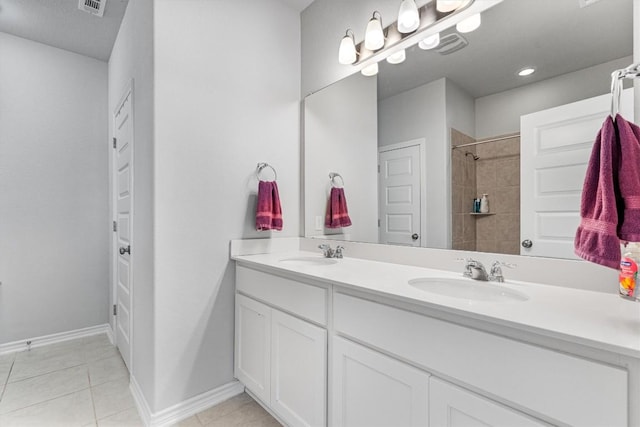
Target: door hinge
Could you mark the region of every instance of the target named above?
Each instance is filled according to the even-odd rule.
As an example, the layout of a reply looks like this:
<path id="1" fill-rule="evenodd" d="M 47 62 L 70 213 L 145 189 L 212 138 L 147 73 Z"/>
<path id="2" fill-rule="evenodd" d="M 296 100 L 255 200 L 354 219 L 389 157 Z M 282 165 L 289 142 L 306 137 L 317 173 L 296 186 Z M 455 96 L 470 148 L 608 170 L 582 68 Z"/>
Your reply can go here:
<path id="1" fill-rule="evenodd" d="M 113 141 L 113 148 L 115 149 L 117 145 L 117 140 L 114 136 Z"/>
<path id="2" fill-rule="evenodd" d="M 117 316 L 117 306 L 115 303 L 113 306 L 113 315 L 116 316 Z"/>
<path id="3" fill-rule="evenodd" d="M 113 223 L 113 232 L 117 232 L 117 221 L 114 220 Z"/>
<path id="4" fill-rule="evenodd" d="M 377 172 L 380 173 L 380 165 L 377 165 Z"/>
<path id="5" fill-rule="evenodd" d="M 380 227 L 381 223 L 380 219 L 378 219 L 378 227 Z"/>

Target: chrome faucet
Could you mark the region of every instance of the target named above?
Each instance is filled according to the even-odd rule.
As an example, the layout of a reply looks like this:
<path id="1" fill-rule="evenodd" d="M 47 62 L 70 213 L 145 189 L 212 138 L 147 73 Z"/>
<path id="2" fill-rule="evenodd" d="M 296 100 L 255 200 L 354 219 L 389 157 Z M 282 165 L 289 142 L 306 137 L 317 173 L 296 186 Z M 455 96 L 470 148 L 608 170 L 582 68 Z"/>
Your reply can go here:
<path id="1" fill-rule="evenodd" d="M 501 267 L 504 266 L 510 268 L 516 267 L 516 265 L 499 261 L 495 261 L 492 265 L 489 275 L 489 280 L 497 282 L 502 283 L 504 282 L 504 278 Z"/>
<path id="2" fill-rule="evenodd" d="M 468 277 L 475 280 L 484 281 L 488 281 L 489 277 L 485 268 L 483 264 L 479 261 L 469 258 L 465 259 L 465 271 L 463 272 L 463 276 Z"/>
<path id="3" fill-rule="evenodd" d="M 338 245 L 335 250 L 331 248 L 331 246 L 327 244 L 322 244 L 317 247 L 323 250 L 323 256 L 326 258 L 339 258 L 339 259 L 343 258 L 343 253 L 344 247 Z"/>
<path id="4" fill-rule="evenodd" d="M 505 267 L 512 268 L 516 267 L 516 264 L 512 264 L 500 261 L 496 261 L 493 263 L 489 273 L 488 274 L 483 264 L 479 261 L 469 258 L 463 259 L 459 257 L 458 261 L 465 261 L 465 269 L 463 272 L 463 276 L 476 280 L 483 281 L 493 281 L 501 283 L 505 282 L 501 267 Z"/>

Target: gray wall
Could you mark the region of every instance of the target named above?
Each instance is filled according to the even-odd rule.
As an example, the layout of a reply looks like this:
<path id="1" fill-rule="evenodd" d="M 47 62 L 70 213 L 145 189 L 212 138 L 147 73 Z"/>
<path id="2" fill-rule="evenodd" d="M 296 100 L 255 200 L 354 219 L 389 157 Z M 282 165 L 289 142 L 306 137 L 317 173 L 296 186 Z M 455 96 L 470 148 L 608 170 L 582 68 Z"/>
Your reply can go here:
<path id="1" fill-rule="evenodd" d="M 426 139 L 426 161 L 427 209 L 425 217 L 427 222 L 426 237 L 423 241 L 429 247 L 446 248 L 450 245 L 449 232 L 451 219 L 447 209 L 450 202 L 450 191 L 448 182 L 450 150 L 448 140 L 448 130 L 446 126 L 445 87 L 445 79 L 440 79 L 430 83 L 385 99 L 378 103 L 378 141 L 381 146 L 422 138 Z"/>
<path id="2" fill-rule="evenodd" d="M 305 98 L 304 107 L 305 112 L 304 171 L 304 220 L 306 237 L 331 234 L 333 238 L 341 238 L 341 235 L 349 240 L 374 243 L 378 243 L 378 178 L 377 165 L 378 161 L 377 126 L 377 79 L 356 74 Z M 323 225 L 328 200 L 331 189 L 331 183 L 328 176 L 330 172 L 340 173 L 344 180 L 345 194 L 352 226 L 344 228 L 316 230 L 315 218 L 319 216 Z M 340 179 L 336 177 L 336 182 L 341 185 Z"/>
<path id="3" fill-rule="evenodd" d="M 102 324 L 108 322 L 108 242 L 109 236 L 107 155 L 108 149 L 106 114 L 107 80 L 107 63 L 6 34 L 0 33 L 0 279 L 0 344 Z"/>
<path id="4" fill-rule="evenodd" d="M 613 70 L 626 67 L 632 63 L 632 57 L 627 57 L 601 64 L 581 70 L 506 91 L 476 99 L 476 124 L 475 137 L 479 139 L 512 133 L 520 131 L 520 116 L 534 112 L 558 106 L 595 96 L 602 95 L 610 92 L 610 75 Z"/>
<path id="5" fill-rule="evenodd" d="M 229 239 L 299 235 L 300 184 L 300 20 L 299 13 L 278 0 L 262 0 L 249 3 L 233 0 L 155 0 L 155 145 L 154 149 L 155 335 L 156 410 L 163 409 L 233 380 L 234 263 L 229 261 Z M 254 227 L 257 184 L 254 173 L 258 162 L 268 162 L 277 169 L 284 224 L 282 232 L 257 232 Z"/>
<path id="6" fill-rule="evenodd" d="M 134 158 L 134 200 L 132 254 L 133 325 L 132 336 L 134 341 L 132 363 L 132 375 L 140 387 L 147 401 L 151 405 L 155 396 L 154 383 L 155 379 L 154 364 L 155 353 L 154 342 L 154 332 L 153 241 L 153 227 L 154 221 L 152 205 L 153 197 L 153 39 L 153 0 L 136 0 L 129 2 L 109 63 L 109 108 L 104 120 L 109 123 L 110 137 L 112 132 L 112 116 L 127 86 L 133 79 Z M 111 246 L 110 259 L 115 256 L 115 252 Z"/>

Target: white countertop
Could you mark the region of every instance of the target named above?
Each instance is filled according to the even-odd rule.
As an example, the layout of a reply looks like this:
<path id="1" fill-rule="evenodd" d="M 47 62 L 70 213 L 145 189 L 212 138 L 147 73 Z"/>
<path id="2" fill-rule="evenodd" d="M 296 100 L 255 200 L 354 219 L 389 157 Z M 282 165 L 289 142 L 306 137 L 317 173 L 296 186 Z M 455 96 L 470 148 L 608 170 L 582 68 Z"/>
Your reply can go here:
<path id="1" fill-rule="evenodd" d="M 461 273 L 352 258 L 339 259 L 334 265 L 300 266 L 282 262 L 279 260 L 296 257 L 322 257 L 316 252 L 293 251 L 253 255 L 240 255 L 231 257 L 242 265 L 259 267 L 272 271 L 355 289 L 460 315 L 560 339 L 634 357 L 640 359 L 640 303 L 625 300 L 616 295 L 561 287 L 508 280 L 508 270 L 503 271 L 508 281 L 501 285 L 523 292 L 530 298 L 526 301 L 473 301 L 445 296 L 423 291 L 408 284 L 409 279 L 432 277 L 447 278 L 462 278 Z"/>

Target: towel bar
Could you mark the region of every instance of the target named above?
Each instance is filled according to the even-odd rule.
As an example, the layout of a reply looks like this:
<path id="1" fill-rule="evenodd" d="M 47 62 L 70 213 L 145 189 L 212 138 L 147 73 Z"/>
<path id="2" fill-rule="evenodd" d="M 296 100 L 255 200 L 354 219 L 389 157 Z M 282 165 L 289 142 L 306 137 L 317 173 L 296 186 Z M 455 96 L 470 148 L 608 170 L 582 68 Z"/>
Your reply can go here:
<path id="1" fill-rule="evenodd" d="M 332 186 L 335 187 L 336 187 L 336 183 L 335 179 L 339 177 L 342 183 L 342 187 L 344 187 L 344 178 L 338 173 L 332 172 L 328 174 L 331 181 Z"/>
<path id="2" fill-rule="evenodd" d="M 277 173 L 274 167 L 265 162 L 261 162 L 257 164 L 257 170 L 256 174 L 259 180 L 261 171 L 266 168 L 270 168 L 273 172 L 274 176 L 274 181 L 278 180 L 277 179 Z"/>

